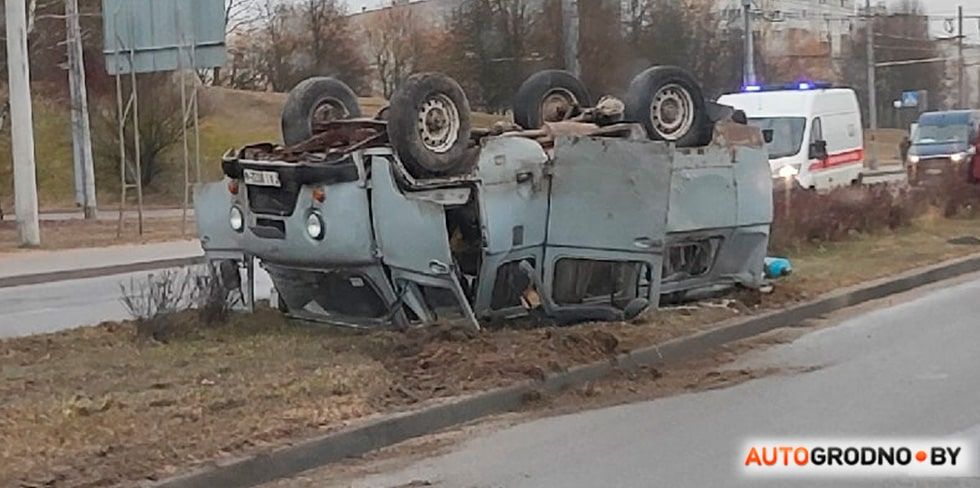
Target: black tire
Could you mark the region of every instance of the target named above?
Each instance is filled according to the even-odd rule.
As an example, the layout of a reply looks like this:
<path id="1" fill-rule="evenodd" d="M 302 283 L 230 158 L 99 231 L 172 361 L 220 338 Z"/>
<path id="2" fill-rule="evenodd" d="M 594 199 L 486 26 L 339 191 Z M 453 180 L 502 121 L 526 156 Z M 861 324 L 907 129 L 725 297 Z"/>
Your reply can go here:
<path id="1" fill-rule="evenodd" d="M 540 128 L 544 122 L 554 122 L 564 120 L 574 115 L 583 108 L 592 106 L 593 102 L 588 91 L 582 82 L 569 72 L 558 70 L 545 70 L 534 74 L 524 81 L 514 99 L 513 110 L 515 123 L 528 130 Z"/>
<path id="2" fill-rule="evenodd" d="M 306 141 L 313 135 L 316 122 L 361 117 L 361 112 L 356 95 L 348 85 L 336 79 L 328 77 L 314 77 L 302 81 L 289 92 L 281 117 L 282 133 L 285 145 L 290 146 Z"/>
<path id="3" fill-rule="evenodd" d="M 634 78 L 630 85 L 626 100 L 626 119 L 643 125 L 650 139 L 654 140 L 675 142 L 679 147 L 692 147 L 708 145 L 713 135 L 713 125 L 710 120 L 702 90 L 692 75 L 681 68 L 670 66 L 660 66 L 648 69 Z"/>
<path id="4" fill-rule="evenodd" d="M 393 95 L 387 115 L 388 121 L 387 130 L 390 142 L 399 159 L 409 172 L 416 178 L 459 175 L 471 170 L 476 161 L 468 151 L 471 134 L 471 117 L 469 103 L 461 87 L 451 78 L 441 73 L 422 73 L 411 76 Z"/>

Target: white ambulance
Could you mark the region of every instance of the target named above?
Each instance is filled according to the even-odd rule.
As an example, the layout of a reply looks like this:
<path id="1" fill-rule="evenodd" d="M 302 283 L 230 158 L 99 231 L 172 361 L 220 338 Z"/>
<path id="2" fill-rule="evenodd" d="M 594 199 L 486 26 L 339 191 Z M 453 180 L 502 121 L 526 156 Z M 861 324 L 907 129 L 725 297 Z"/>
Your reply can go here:
<path id="1" fill-rule="evenodd" d="M 861 112 L 855 91 L 843 88 L 824 88 L 808 82 L 773 88 L 750 86 L 741 93 L 724 95 L 717 102 L 744 111 L 750 124 L 760 127 L 766 135 L 773 178 L 794 179 L 801 187 L 822 191 L 859 182 L 864 168 L 865 155 Z"/>

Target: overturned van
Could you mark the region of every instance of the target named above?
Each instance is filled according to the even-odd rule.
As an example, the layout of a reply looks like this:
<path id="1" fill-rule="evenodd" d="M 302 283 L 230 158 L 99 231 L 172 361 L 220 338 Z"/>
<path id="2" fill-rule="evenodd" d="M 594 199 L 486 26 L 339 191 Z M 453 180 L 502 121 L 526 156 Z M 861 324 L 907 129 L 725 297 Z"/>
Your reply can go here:
<path id="1" fill-rule="evenodd" d="M 327 109 L 311 104 L 300 112 L 310 121 L 295 128 L 284 121 L 285 147 L 260 143 L 227 154 L 222 163 L 226 181 L 198 186 L 195 204 L 201 242 L 210 259 L 257 258 L 273 279 L 281 309 L 294 317 L 356 327 L 401 327 L 445 321 L 462 321 L 473 326 L 530 315 L 562 323 L 625 320 L 658 305 L 661 295 L 722 286 L 760 286 L 772 217 L 771 179 L 761 131 L 730 120 L 730 111 L 707 107 L 688 79 L 667 78 L 647 90 L 646 119 L 629 123 L 629 99 L 624 110 L 594 108 L 584 88 L 567 74 L 548 72 L 528 80 L 517 98 L 536 100 L 514 110 L 524 127 L 500 125 L 490 130 L 470 129 L 466 98 L 451 79 L 435 75 L 416 76 L 394 97 L 382 119 L 357 119 L 356 99 L 334 80 L 324 81 Z M 691 147 L 677 147 L 692 130 L 699 131 Z"/>

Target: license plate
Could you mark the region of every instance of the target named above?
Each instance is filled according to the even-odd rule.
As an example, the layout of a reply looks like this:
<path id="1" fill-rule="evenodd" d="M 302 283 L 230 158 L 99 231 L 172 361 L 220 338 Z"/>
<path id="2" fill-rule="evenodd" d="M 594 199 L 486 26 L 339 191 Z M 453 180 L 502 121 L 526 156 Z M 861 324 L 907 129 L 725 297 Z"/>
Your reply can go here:
<path id="1" fill-rule="evenodd" d="M 243 172 L 244 180 L 247 185 L 273 187 L 280 187 L 281 185 L 278 173 L 273 171 L 264 171 L 245 169 Z"/>
<path id="2" fill-rule="evenodd" d="M 935 168 L 930 168 L 932 169 L 927 169 L 925 172 L 927 175 L 934 176 L 942 175 L 944 170 Z"/>

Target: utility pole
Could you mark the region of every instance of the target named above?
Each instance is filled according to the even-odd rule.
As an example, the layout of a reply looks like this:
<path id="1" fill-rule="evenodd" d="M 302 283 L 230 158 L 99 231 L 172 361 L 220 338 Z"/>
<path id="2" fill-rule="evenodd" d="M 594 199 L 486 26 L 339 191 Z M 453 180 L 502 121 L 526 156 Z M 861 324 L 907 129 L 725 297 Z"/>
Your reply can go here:
<path id="1" fill-rule="evenodd" d="M 958 6 L 958 82 L 959 108 L 963 109 L 967 108 L 965 88 L 965 71 L 964 48 L 964 10 L 962 6 Z"/>
<path id="2" fill-rule="evenodd" d="M 745 52 L 743 76 L 743 85 L 748 86 L 755 85 L 757 81 L 755 66 L 754 33 L 752 26 L 751 12 L 752 4 L 752 0 L 742 0 L 744 29 L 744 48 Z"/>
<path id="3" fill-rule="evenodd" d="M 91 134 L 81 33 L 78 8 L 78 0 L 65 0 L 66 25 L 71 105 L 71 115 L 75 164 L 76 171 L 80 171 L 83 191 L 83 208 L 85 219 L 97 219 L 97 206 L 93 157 L 91 141 Z"/>
<path id="4" fill-rule="evenodd" d="M 566 69 L 577 77 L 581 77 L 581 69 L 579 57 L 580 23 L 579 17 L 578 0 L 562 0 L 562 18 L 564 50 L 565 65 Z"/>
<path id="5" fill-rule="evenodd" d="M 876 170 L 880 167 L 877 155 L 876 140 L 878 125 L 878 111 L 876 87 L 876 64 L 874 46 L 874 23 L 875 17 L 872 9 L 871 0 L 866 0 L 866 34 L 867 56 L 868 97 L 871 139 L 870 152 L 871 162 L 871 169 Z"/>
<path id="6" fill-rule="evenodd" d="M 10 121 L 14 172 L 15 204 L 17 223 L 22 245 L 31 247 L 40 245 L 40 239 L 32 114 L 27 38 L 26 8 L 25 2 L 8 0 L 5 4 L 9 87 Z"/>

